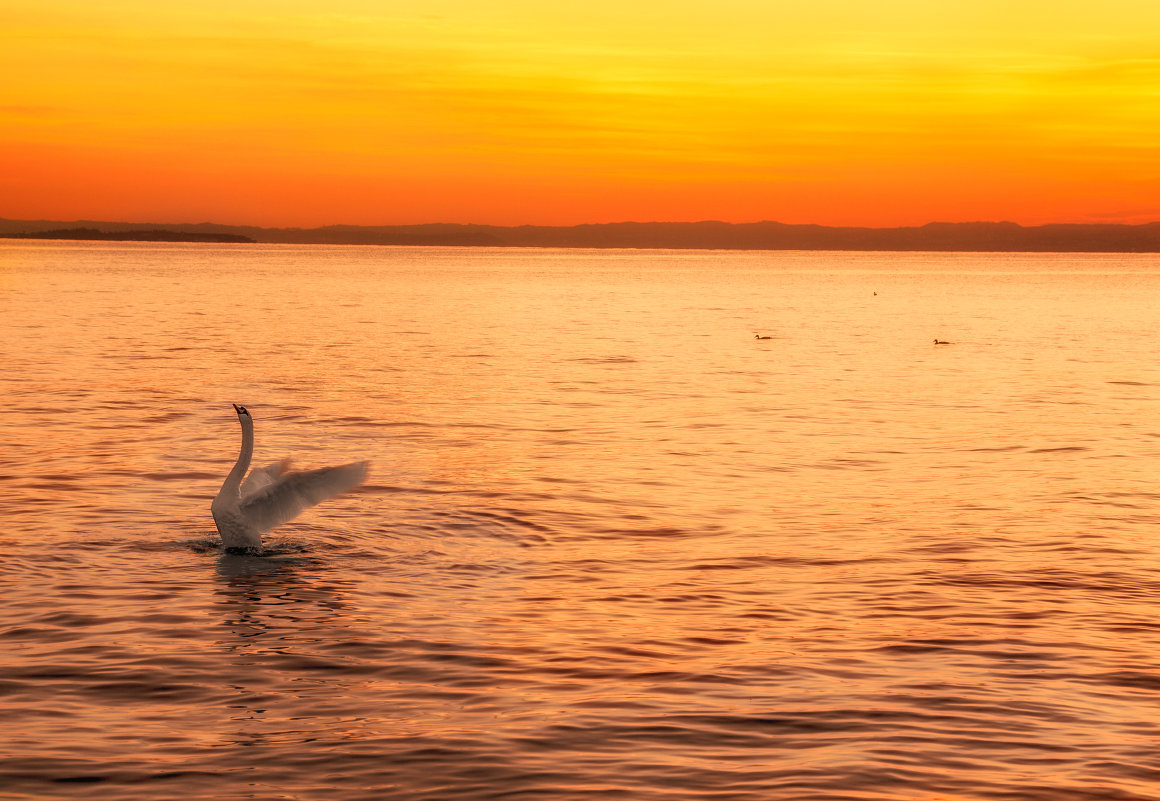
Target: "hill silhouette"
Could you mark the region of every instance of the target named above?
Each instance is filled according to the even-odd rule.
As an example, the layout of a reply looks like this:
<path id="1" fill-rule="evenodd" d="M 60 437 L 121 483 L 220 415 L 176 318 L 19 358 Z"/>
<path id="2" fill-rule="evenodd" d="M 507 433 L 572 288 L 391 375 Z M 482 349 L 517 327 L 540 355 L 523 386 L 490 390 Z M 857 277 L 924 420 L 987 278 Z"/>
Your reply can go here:
<path id="1" fill-rule="evenodd" d="M 416 225 L 378 226 L 337 225 L 312 228 L 268 228 L 214 224 L 155 224 L 85 221 L 63 222 L 0 219 L 0 237 L 87 239 L 140 239 L 152 241 L 217 241 L 270 243 L 436 246 L 810 250 L 1032 252 L 1160 252 L 1160 222 L 1135 225 L 1115 224 L 1057 224 L 1025 226 L 1010 222 L 931 223 L 915 227 L 880 228 L 782 224 L 777 222 L 731 223 L 713 221 L 691 222 L 631 222 L 566 226 L 499 226 L 443 223 Z"/>
<path id="2" fill-rule="evenodd" d="M 184 242 L 251 243 L 253 239 L 239 234 L 227 233 L 187 232 L 157 229 L 116 231 L 104 231 L 94 228 L 78 227 L 74 228 L 15 232 L 0 235 L 12 238 L 29 239 L 82 240 L 117 241 Z"/>

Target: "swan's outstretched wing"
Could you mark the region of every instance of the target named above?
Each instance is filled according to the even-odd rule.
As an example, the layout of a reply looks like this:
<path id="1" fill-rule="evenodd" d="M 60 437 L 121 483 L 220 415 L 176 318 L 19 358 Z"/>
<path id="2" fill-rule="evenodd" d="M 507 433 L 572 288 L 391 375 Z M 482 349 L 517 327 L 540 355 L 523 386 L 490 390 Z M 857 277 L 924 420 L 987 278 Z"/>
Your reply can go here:
<path id="1" fill-rule="evenodd" d="M 253 469 L 242 484 L 238 495 L 243 499 L 274 483 L 278 478 L 290 470 L 290 459 L 284 459 L 265 467 Z"/>
<path id="2" fill-rule="evenodd" d="M 359 462 L 345 465 L 284 474 L 273 483 L 241 501 L 240 511 L 249 525 L 263 533 L 296 517 L 300 512 L 329 498 L 354 488 L 363 482 L 368 472 L 368 462 Z"/>

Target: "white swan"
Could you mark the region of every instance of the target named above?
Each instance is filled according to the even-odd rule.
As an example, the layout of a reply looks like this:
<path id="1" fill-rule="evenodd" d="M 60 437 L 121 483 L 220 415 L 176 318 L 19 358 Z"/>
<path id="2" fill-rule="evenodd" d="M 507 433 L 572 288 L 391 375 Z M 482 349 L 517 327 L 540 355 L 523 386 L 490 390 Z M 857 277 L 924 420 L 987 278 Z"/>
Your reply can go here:
<path id="1" fill-rule="evenodd" d="M 256 549 L 261 547 L 261 534 L 292 519 L 305 509 L 357 486 L 365 480 L 369 468 L 366 461 L 302 472 L 289 472 L 289 459 L 254 470 L 242 481 L 252 457 L 254 442 L 253 419 L 245 407 L 234 404 L 242 430 L 241 450 L 237 461 L 211 505 L 211 512 L 224 546 L 228 548 Z"/>

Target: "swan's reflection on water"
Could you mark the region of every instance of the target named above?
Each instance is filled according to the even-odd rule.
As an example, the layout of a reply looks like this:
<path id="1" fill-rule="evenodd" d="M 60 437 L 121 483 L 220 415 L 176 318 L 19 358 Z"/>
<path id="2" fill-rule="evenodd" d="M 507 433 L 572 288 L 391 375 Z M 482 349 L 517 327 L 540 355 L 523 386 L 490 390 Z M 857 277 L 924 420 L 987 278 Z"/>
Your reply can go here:
<path id="1" fill-rule="evenodd" d="M 411 625 L 415 609 L 391 603 L 399 595 L 366 576 L 374 565 L 322 548 L 294 553 L 259 555 L 217 554 L 214 608 L 221 622 L 217 642 L 223 663 L 210 747 L 230 772 L 242 772 L 258 791 L 279 789 L 288 772 L 310 771 L 318 784 L 339 793 L 342 787 L 383 788 L 383 797 L 461 798 L 461 792 L 445 789 L 448 782 L 474 788 L 493 779 L 496 787 L 522 770 L 518 756 L 497 745 L 493 729 L 499 709 L 522 709 L 523 698 L 499 699 L 480 672 L 492 665 L 465 645 L 452 645 L 433 636 L 418 637 Z"/>
<path id="2" fill-rule="evenodd" d="M 304 554 L 302 549 L 274 547 L 261 554 L 220 553 L 217 559 L 215 595 L 222 633 L 217 645 L 223 650 L 223 692 L 222 745 L 250 747 L 314 741 L 322 729 L 333 733 L 336 726 L 359 725 L 356 709 L 345 700 L 356 698 L 360 679 L 353 670 L 344 676 L 344 665 L 323 652 L 327 644 L 357 639 L 343 594 L 324 560 Z"/>
<path id="3" fill-rule="evenodd" d="M 288 653 L 296 644 L 317 643 L 323 638 L 342 638 L 348 633 L 351 622 L 345 613 L 347 606 L 340 583 L 325 560 L 308 554 L 302 546 L 271 547 L 260 554 L 219 553 L 216 565 L 217 580 L 215 594 L 223 626 L 232 635 L 221 641 L 223 648 L 230 652 L 250 651 Z"/>
<path id="4" fill-rule="evenodd" d="M 281 641 L 292 641 L 296 635 L 321 624 L 339 623 L 344 605 L 339 589 L 321 580 L 324 570 L 323 563 L 311 557 L 299 555 L 260 555 L 223 553 L 218 557 L 217 572 L 219 580 L 216 593 L 224 624 L 240 636 L 251 637 L 267 634 L 278 634 Z"/>

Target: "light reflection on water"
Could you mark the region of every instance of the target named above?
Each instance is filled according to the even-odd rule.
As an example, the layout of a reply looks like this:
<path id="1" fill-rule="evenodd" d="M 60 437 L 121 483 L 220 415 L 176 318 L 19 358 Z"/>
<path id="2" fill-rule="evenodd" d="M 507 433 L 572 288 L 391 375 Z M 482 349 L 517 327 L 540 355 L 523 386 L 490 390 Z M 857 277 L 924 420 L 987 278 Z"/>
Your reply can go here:
<path id="1" fill-rule="evenodd" d="M 0 509 L 3 513 L 0 796 L 136 798 L 635 798 L 1160 798 L 1156 703 L 1160 690 L 1157 546 L 1160 458 L 1154 323 L 1160 276 L 1153 256 L 625 252 L 10 243 L 0 245 L 0 330 L 4 344 Z M 293 454 L 303 467 L 370 458 L 370 483 L 279 530 L 262 556 L 221 553 L 207 507 L 238 448 L 231 401 L 255 412 L 259 461 Z"/>

